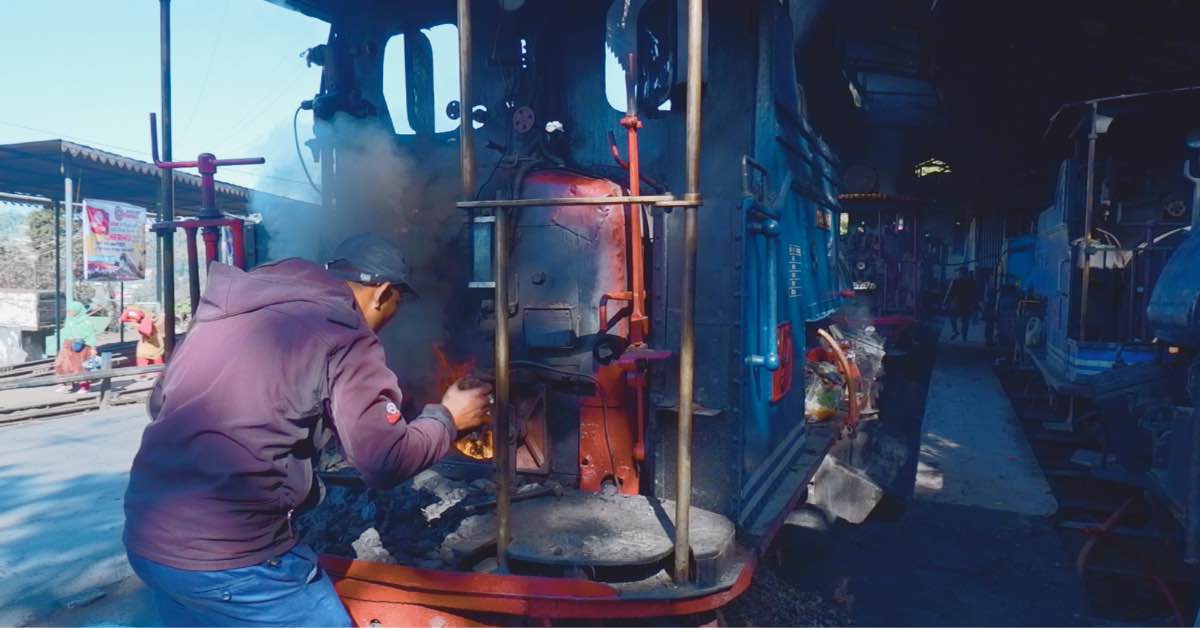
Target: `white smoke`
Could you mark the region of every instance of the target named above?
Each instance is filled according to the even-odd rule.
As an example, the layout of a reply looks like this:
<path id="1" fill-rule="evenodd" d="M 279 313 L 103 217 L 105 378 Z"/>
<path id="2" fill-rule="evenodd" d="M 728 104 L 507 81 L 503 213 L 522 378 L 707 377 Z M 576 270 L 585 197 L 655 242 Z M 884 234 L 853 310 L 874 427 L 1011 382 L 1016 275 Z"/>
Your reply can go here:
<path id="1" fill-rule="evenodd" d="M 321 263 L 327 260 L 338 243 L 357 233 L 372 232 L 389 237 L 401 246 L 412 270 L 412 283 L 421 298 L 403 302 L 395 320 L 381 333 L 391 364 L 410 396 L 430 397 L 436 393 L 429 388 L 434 376 L 433 345 L 450 343 L 463 315 L 468 251 L 462 241 L 465 215 L 454 206 L 458 189 L 457 168 L 447 181 L 445 169 L 418 162 L 399 148 L 393 133 L 378 124 L 339 114 L 331 123 L 319 122 L 318 136 L 337 145 L 336 163 L 337 181 L 317 185 L 335 185 L 335 207 L 331 211 L 317 205 L 301 207 L 268 199 L 251 207 L 264 216 L 266 258 L 299 257 Z M 321 165 L 309 163 L 310 172 L 317 179 Z"/>

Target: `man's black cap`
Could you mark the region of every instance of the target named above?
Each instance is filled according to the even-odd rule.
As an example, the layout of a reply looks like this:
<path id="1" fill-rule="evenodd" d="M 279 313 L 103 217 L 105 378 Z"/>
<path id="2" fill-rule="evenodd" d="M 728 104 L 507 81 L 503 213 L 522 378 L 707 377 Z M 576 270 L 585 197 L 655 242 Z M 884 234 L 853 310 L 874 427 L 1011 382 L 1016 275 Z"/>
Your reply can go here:
<path id="1" fill-rule="evenodd" d="M 362 233 L 346 239 L 336 247 L 331 258 L 324 266 L 327 270 L 340 278 L 357 283 L 372 285 L 391 283 L 403 292 L 416 295 L 409 282 L 410 268 L 398 245 L 388 238 L 372 233 Z"/>

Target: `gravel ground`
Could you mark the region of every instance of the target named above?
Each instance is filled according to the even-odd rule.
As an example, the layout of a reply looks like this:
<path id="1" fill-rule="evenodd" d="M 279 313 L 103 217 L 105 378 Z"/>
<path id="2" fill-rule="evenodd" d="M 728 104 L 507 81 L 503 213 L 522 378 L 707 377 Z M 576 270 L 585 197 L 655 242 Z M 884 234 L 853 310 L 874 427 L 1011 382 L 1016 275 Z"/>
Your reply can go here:
<path id="1" fill-rule="evenodd" d="M 843 587 L 840 597 L 836 594 L 827 599 L 819 593 L 796 586 L 782 577 L 775 566 L 761 565 L 756 572 L 751 586 L 743 595 L 720 611 L 722 625 L 739 626 L 850 626 L 854 624 L 852 616 L 853 598 Z"/>

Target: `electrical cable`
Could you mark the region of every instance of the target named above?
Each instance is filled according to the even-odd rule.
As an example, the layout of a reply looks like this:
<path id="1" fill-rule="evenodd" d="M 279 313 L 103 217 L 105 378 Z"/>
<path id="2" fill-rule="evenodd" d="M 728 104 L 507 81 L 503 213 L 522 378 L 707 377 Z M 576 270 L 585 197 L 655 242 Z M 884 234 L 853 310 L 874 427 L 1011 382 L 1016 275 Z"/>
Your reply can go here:
<path id="1" fill-rule="evenodd" d="M 322 191 L 315 183 L 307 167 L 300 145 L 298 137 L 298 116 L 303 107 L 303 105 L 297 107 L 293 117 L 293 135 L 298 158 L 304 173 L 309 183 L 317 194 L 321 197 Z"/>
<path id="2" fill-rule="evenodd" d="M 615 456 L 609 433 L 609 426 L 607 410 L 607 396 L 599 380 L 591 374 L 576 372 L 557 368 L 538 362 L 526 360 L 510 360 L 510 366 L 531 368 L 573 378 L 586 380 L 594 384 L 597 392 L 597 396 L 600 400 L 604 435 L 614 481 L 616 483 L 617 466 L 615 460 Z"/>

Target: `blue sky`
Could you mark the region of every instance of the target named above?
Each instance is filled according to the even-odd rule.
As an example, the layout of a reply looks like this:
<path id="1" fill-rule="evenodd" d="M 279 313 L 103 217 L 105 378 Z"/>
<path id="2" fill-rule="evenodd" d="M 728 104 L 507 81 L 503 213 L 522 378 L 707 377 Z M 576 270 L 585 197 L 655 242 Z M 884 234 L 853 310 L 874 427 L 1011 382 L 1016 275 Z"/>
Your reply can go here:
<path id="1" fill-rule="evenodd" d="M 0 93 L 0 143 L 62 138 L 138 158 L 149 159 L 148 112 L 159 110 L 159 3 L 154 0 L 0 0 L 0 50 L 5 88 Z M 203 150 L 229 157 L 266 155 L 268 166 L 222 169 L 219 179 L 282 193 L 304 181 L 297 164 L 291 136 L 292 114 L 300 101 L 311 97 L 319 87 L 320 67 L 306 67 L 301 52 L 326 40 L 328 25 L 261 0 L 174 0 L 173 5 L 173 66 L 174 158 L 191 159 Z M 311 117 L 301 114 L 301 141 L 311 135 Z"/>
<path id="2" fill-rule="evenodd" d="M 295 153 L 291 129 L 292 114 L 300 101 L 312 97 L 319 86 L 320 67 L 307 67 L 301 53 L 327 39 L 328 25 L 262 0 L 172 0 L 174 158 L 189 159 L 206 150 L 220 157 L 266 156 L 267 165 L 221 169 L 219 179 L 279 194 L 314 200 Z M 0 93 L 0 144 L 61 138 L 141 159 L 149 160 L 148 113 L 159 109 L 159 3 L 155 0 L 0 0 L 0 59 L 4 59 L 4 91 Z M 456 28 L 442 24 L 426 31 L 434 47 L 436 110 L 457 97 Z M 403 111 L 402 46 L 399 36 L 385 50 L 385 94 L 393 111 Z M 606 57 L 607 100 L 616 108 L 624 109 L 624 78 L 611 52 Z M 301 142 L 312 136 L 310 112 L 300 113 Z M 437 131 L 453 131 L 457 123 L 438 114 Z M 405 132 L 408 120 L 394 120 L 398 132 Z M 319 168 L 309 164 L 315 178 Z"/>

